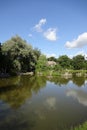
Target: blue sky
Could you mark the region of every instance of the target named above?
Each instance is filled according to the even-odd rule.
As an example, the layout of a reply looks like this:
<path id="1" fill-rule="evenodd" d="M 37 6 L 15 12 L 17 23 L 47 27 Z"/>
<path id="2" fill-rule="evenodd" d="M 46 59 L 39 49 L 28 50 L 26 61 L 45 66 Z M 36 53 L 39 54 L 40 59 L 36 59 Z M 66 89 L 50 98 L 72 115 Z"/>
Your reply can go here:
<path id="1" fill-rule="evenodd" d="M 41 52 L 49 56 L 55 56 L 57 57 L 61 55 L 65 55 L 65 54 L 71 57 L 78 54 L 87 54 L 87 0 L 0 0 L 0 42 L 4 42 L 17 34 L 27 41 L 29 43 L 34 47 L 36 47 L 41 50 Z"/>

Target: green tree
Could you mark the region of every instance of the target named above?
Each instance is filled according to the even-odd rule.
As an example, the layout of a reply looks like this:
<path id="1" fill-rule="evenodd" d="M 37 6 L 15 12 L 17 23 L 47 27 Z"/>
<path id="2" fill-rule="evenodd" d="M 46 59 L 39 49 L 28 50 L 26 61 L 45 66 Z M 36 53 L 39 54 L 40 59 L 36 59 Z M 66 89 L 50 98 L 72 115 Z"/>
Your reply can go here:
<path id="1" fill-rule="evenodd" d="M 45 71 L 47 69 L 47 65 L 45 64 L 47 64 L 47 60 L 45 55 L 40 55 L 40 56 L 37 62 L 36 69 L 37 72 Z"/>
<path id="2" fill-rule="evenodd" d="M 87 71 L 87 59 L 85 62 L 85 68 Z"/>
<path id="3" fill-rule="evenodd" d="M 53 71 L 61 71 L 62 69 L 62 67 L 58 64 L 56 65 L 55 65 L 53 69 L 55 70 Z"/>
<path id="4" fill-rule="evenodd" d="M 61 67 L 65 69 L 67 69 L 71 68 L 71 60 L 67 55 L 63 55 L 58 58 L 58 62 Z"/>
<path id="5" fill-rule="evenodd" d="M 33 71 L 35 68 L 36 61 L 36 57 L 33 50 L 32 46 L 30 44 L 26 44 L 28 43 L 20 37 L 18 36 L 14 36 L 16 37 L 13 37 L 9 40 L 4 43 L 3 43 L 2 47 L 3 55 L 3 60 L 4 58 L 3 63 L 4 61 L 3 66 L 3 68 L 4 72 L 9 73 L 17 71 L 18 73 L 21 72 Z"/>
<path id="6" fill-rule="evenodd" d="M 21 72 L 21 65 L 19 61 L 15 59 L 12 63 L 13 64 L 11 70 L 11 74 L 14 74 L 12 75 L 19 73 L 17 72 Z"/>
<path id="7" fill-rule="evenodd" d="M 72 60 L 73 68 L 76 70 L 85 69 L 85 60 L 84 56 L 80 55 L 76 55 L 78 56 L 73 57 L 73 62 Z"/>
<path id="8" fill-rule="evenodd" d="M 57 62 L 57 59 L 56 58 L 52 56 L 53 57 L 50 57 L 46 60 L 50 61 L 54 61 Z"/>
<path id="9" fill-rule="evenodd" d="M 41 51 L 37 48 L 36 47 L 33 51 L 34 55 L 35 55 L 37 60 L 38 60 L 41 54 Z"/>

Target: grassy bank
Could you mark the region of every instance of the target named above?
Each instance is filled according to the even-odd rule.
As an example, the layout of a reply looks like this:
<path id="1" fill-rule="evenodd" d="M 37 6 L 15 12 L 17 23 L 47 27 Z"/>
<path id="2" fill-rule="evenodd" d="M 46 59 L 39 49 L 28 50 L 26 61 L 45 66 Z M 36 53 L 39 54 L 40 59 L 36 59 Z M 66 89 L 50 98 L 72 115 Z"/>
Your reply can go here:
<path id="1" fill-rule="evenodd" d="M 79 127 L 71 128 L 71 130 L 87 130 L 87 122 L 83 123 L 84 124 L 77 126 Z"/>
<path id="2" fill-rule="evenodd" d="M 82 76 L 83 76 L 87 77 L 87 70 L 62 70 L 56 71 L 52 70 L 48 70 L 46 71 L 36 72 L 37 75 L 46 76 L 61 76 L 72 77 L 74 75 L 75 77 L 75 75 L 79 77 Z"/>

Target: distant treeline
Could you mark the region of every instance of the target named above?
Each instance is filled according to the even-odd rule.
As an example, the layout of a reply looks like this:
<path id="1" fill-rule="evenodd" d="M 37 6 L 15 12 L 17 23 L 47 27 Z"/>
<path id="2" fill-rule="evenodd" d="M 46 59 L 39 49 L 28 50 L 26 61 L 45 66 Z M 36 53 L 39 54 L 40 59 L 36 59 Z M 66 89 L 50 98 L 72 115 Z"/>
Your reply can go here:
<path id="1" fill-rule="evenodd" d="M 52 71 L 52 70 L 54 71 L 69 70 L 87 70 L 87 60 L 83 57 L 85 56 L 80 55 L 74 56 L 72 59 L 67 56 L 68 55 L 63 55 L 57 58 L 53 57 L 51 57 L 47 58 L 46 56 L 42 54 L 40 50 L 36 48 L 34 48 L 28 43 L 20 37 L 18 36 L 14 36 L 9 40 L 4 43 L 0 44 L 0 75 L 3 74 L 8 74 L 12 75 L 17 74 L 29 72 L 40 72 L 49 70 Z M 48 65 L 48 61 L 52 61 L 51 64 Z M 52 64 L 52 62 L 54 63 L 56 64 Z"/>

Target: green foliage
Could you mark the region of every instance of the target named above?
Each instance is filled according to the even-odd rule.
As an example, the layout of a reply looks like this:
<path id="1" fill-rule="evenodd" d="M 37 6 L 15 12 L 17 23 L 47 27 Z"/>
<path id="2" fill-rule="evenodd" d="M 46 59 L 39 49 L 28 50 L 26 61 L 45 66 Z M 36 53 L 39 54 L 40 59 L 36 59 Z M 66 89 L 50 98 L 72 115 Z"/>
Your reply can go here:
<path id="1" fill-rule="evenodd" d="M 87 130 L 87 122 L 83 123 L 84 124 L 77 126 L 79 127 L 71 128 L 71 130 Z"/>
<path id="2" fill-rule="evenodd" d="M 19 74 L 17 73 L 21 72 L 21 65 L 19 61 L 17 60 L 15 60 L 11 63 L 13 63 L 11 70 L 11 72 L 9 73 L 14 74 Z"/>
<path id="3" fill-rule="evenodd" d="M 66 55 L 62 55 L 64 56 L 60 56 L 58 59 L 58 62 L 60 66 L 64 69 L 67 69 L 71 67 L 71 59 Z"/>
<path id="4" fill-rule="evenodd" d="M 50 61 L 54 61 L 57 62 L 57 59 L 56 58 L 52 56 L 53 57 L 50 57 L 46 60 Z"/>
<path id="5" fill-rule="evenodd" d="M 36 49 L 38 48 L 33 49 L 31 45 L 29 44 L 24 40 L 20 37 L 16 35 L 17 36 L 13 37 L 9 40 L 2 44 L 0 44 L 0 73 L 17 74 L 23 72 L 31 72 L 29 71 L 38 72 L 44 72 L 44 74 L 51 73 L 49 74 L 55 75 L 59 75 L 60 71 L 62 74 L 63 70 L 64 72 L 68 70 L 87 70 L 87 60 L 85 60 L 84 56 L 80 55 L 73 57 L 73 59 L 70 59 L 67 55 L 63 55 L 58 58 L 53 57 L 46 58 L 46 56 L 41 54 L 40 50 Z M 57 63 L 53 65 L 47 65 L 48 61 L 51 61 Z M 72 71 L 71 73 L 76 73 Z"/>
<path id="6" fill-rule="evenodd" d="M 16 36 L 14 37 L 13 37 L 9 40 L 2 44 L 2 57 L 3 61 L 1 61 L 2 63 L 2 67 L 1 66 L 0 68 L 3 68 L 1 69 L 1 73 L 11 73 L 9 74 L 14 73 L 25 72 L 34 71 L 35 69 L 36 62 L 39 57 L 40 53 L 38 50 L 31 48 L 33 47 L 29 44 L 27 44 L 27 42 L 19 37 L 20 36 Z"/>
<path id="7" fill-rule="evenodd" d="M 37 63 L 36 69 L 37 73 L 38 71 L 42 73 L 44 75 L 56 75 L 54 76 L 58 75 L 65 74 L 65 73 L 75 75 L 79 75 L 77 76 L 81 75 L 85 75 L 86 73 L 86 71 L 85 71 L 87 67 L 87 62 L 84 58 L 83 56 L 79 55 L 76 56 L 71 59 L 67 56 L 66 55 L 62 55 L 64 56 L 60 56 L 58 59 L 51 57 L 46 59 L 46 55 L 45 57 L 43 56 L 39 57 L 39 59 Z M 47 62 L 50 61 L 54 61 L 54 60 L 56 61 L 56 65 L 51 66 L 50 64 L 48 67 Z"/>
<path id="8" fill-rule="evenodd" d="M 84 56 L 80 55 L 76 55 L 78 56 L 73 57 L 73 68 L 76 70 L 84 69 L 85 67 L 85 61 Z"/>
<path id="9" fill-rule="evenodd" d="M 41 51 L 37 48 L 36 47 L 33 51 L 34 55 L 35 55 L 37 60 L 38 60 L 40 55 L 41 55 Z"/>
<path id="10" fill-rule="evenodd" d="M 47 60 L 45 55 L 40 55 L 39 59 L 38 59 L 36 67 L 36 71 L 39 72 L 47 70 L 47 66 L 46 63 L 47 65 Z"/>
<path id="11" fill-rule="evenodd" d="M 58 64 L 56 65 L 55 65 L 53 69 L 55 70 L 53 71 L 62 71 L 62 67 Z"/>

